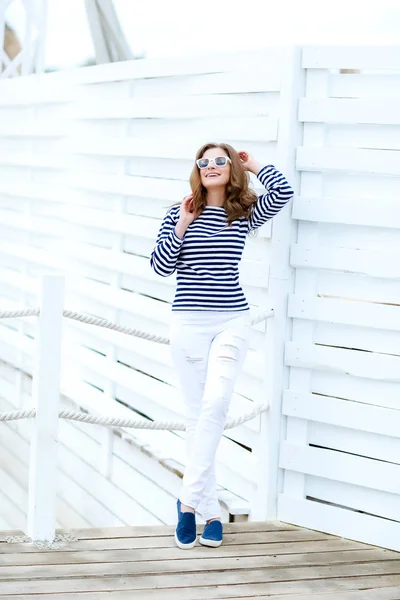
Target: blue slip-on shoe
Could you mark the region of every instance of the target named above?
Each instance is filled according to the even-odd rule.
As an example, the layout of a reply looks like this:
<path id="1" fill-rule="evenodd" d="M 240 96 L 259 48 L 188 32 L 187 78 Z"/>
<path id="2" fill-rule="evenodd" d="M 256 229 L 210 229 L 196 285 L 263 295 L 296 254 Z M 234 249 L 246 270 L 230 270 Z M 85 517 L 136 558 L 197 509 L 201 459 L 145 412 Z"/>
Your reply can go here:
<path id="1" fill-rule="evenodd" d="M 180 549 L 190 549 L 194 547 L 196 543 L 196 527 L 195 514 L 190 512 L 181 512 L 181 503 L 179 499 L 177 502 L 178 522 L 175 533 L 175 541 L 177 545 Z"/>
<path id="2" fill-rule="evenodd" d="M 205 526 L 203 533 L 199 540 L 202 545 L 216 548 L 222 544 L 223 536 L 223 527 L 221 521 L 213 520 Z"/>

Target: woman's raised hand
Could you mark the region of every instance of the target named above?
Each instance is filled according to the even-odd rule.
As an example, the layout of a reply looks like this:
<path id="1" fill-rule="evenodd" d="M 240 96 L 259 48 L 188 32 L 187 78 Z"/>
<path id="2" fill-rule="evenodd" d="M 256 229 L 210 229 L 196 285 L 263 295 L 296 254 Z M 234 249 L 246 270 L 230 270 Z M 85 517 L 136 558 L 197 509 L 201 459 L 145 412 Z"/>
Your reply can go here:
<path id="1" fill-rule="evenodd" d="M 193 207 L 193 194 L 188 194 L 190 195 L 185 196 L 180 206 L 180 210 L 178 223 L 176 224 L 175 231 L 176 235 L 180 238 L 183 239 L 186 231 L 190 224 L 197 218 L 198 214 L 195 213 Z"/>
<path id="2" fill-rule="evenodd" d="M 260 170 L 262 167 L 262 165 L 256 161 L 254 157 L 252 155 L 245 151 L 239 151 L 238 154 L 241 161 L 242 166 L 244 170 L 249 171 L 257 175 Z"/>
<path id="3" fill-rule="evenodd" d="M 188 225 L 194 221 L 198 215 L 194 212 L 193 205 L 193 194 L 188 194 L 190 195 L 185 196 L 181 204 L 180 208 L 180 212 L 179 219 L 184 221 Z"/>

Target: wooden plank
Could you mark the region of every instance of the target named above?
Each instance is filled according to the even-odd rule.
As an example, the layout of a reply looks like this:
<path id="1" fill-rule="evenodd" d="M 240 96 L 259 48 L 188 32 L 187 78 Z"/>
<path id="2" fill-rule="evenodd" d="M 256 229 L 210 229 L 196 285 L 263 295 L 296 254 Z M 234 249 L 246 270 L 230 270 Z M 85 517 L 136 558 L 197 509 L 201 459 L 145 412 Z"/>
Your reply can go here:
<path id="1" fill-rule="evenodd" d="M 398 152 L 395 150 L 390 150 L 384 151 L 375 149 L 345 148 L 340 148 L 324 147 L 318 148 L 298 146 L 296 156 L 296 165 L 299 170 L 304 171 L 342 172 L 349 172 L 380 175 L 400 175 L 400 165 L 398 159 Z"/>
<path id="2" fill-rule="evenodd" d="M 337 540 L 319 533 L 306 536 L 294 532 L 290 536 L 288 532 L 284 535 L 257 533 L 238 533 L 232 534 L 224 533 L 224 548 L 246 547 L 250 544 L 259 546 L 261 548 L 266 545 L 274 552 L 291 553 L 295 552 L 298 547 L 306 552 L 315 545 L 320 549 L 325 545 Z M 76 542 L 65 542 L 61 548 L 65 551 L 94 551 L 135 549 L 139 550 L 172 548 L 176 546 L 173 533 L 171 535 L 154 537 L 115 538 L 81 539 Z M 28 544 L 9 544 L 3 541 L 0 545 L 0 554 L 30 553 L 39 551 L 34 547 Z M 343 539 L 346 549 L 363 549 L 365 545 Z M 21 532 L 5 532 L 4 535 L 25 535 Z M 198 534 L 202 533 L 202 527 L 198 527 Z"/>
<path id="3" fill-rule="evenodd" d="M 186 557 L 191 560 L 195 559 L 236 557 L 240 558 L 279 555 L 297 556 L 300 554 L 323 554 L 323 558 L 327 553 L 358 552 L 354 559 L 364 556 L 366 561 L 373 558 L 372 549 L 361 544 L 347 540 L 335 539 L 331 540 L 286 543 L 224 544 L 219 548 L 205 548 L 200 545 L 195 546 L 189 555 L 184 555 L 174 544 L 164 548 L 137 548 L 127 547 L 123 549 L 101 549 L 92 543 L 87 549 L 89 541 L 82 540 L 61 545 L 60 549 L 56 552 L 50 549 L 39 549 L 33 546 L 27 546 L 33 551 L 25 552 L 20 552 L 21 544 L 8 544 L 13 552 L 2 552 L 1 563 L 4 566 L 51 564 L 73 564 L 117 562 L 139 562 L 171 560 L 180 560 Z M 101 540 L 99 546 L 103 546 Z"/>
<path id="4" fill-rule="evenodd" d="M 400 218 L 400 207 L 398 201 L 384 198 L 379 198 L 379 204 L 368 198 L 340 197 L 309 197 L 304 194 L 293 199 L 292 218 L 314 222 L 335 223 L 349 225 L 365 226 L 372 227 L 399 228 Z"/>
<path id="5" fill-rule="evenodd" d="M 301 446 L 294 443 L 285 442 L 281 443 L 280 466 L 286 469 L 343 482 L 384 491 L 395 494 L 400 494 L 400 465 L 373 460 L 366 457 L 356 456 L 324 448 L 316 448 L 309 446 Z"/>
<path id="6" fill-rule="evenodd" d="M 381 550 L 363 550 L 357 551 L 326 552 L 301 554 L 241 557 L 239 561 L 237 557 L 199 558 L 182 558 L 178 560 L 132 561 L 119 562 L 113 554 L 103 562 L 92 562 L 89 557 L 78 556 L 79 564 L 74 561 L 66 563 L 62 562 L 55 564 L 52 560 L 52 554 L 43 554 L 44 559 L 41 564 L 7 565 L 0 566 L 0 581 L 24 579 L 49 579 L 49 568 L 51 564 L 51 579 L 65 578 L 69 576 L 78 577 L 114 577 L 128 575 L 135 577 L 168 575 L 207 572 L 211 577 L 215 574 L 224 579 L 226 575 L 236 574 L 242 571 L 254 573 L 261 569 L 269 579 L 268 569 L 275 569 L 279 579 L 279 572 L 290 569 L 295 577 L 297 569 L 303 570 L 306 566 L 316 574 L 319 568 L 323 569 L 327 565 L 334 570 L 340 565 L 344 572 L 351 574 L 352 570 L 357 574 L 362 567 L 370 567 L 371 571 L 400 574 L 400 558 L 398 553 Z"/>
<path id="7" fill-rule="evenodd" d="M 279 507 L 278 514 L 280 518 L 292 523 L 302 522 L 303 526 L 307 526 L 336 535 L 383 547 L 400 552 L 400 523 L 380 518 L 373 515 L 365 514 L 352 510 L 343 510 L 343 508 L 309 500 L 289 498 L 281 495 L 279 499 Z"/>
<path id="8" fill-rule="evenodd" d="M 179 597 L 183 600 L 215 600 L 219 599 L 232 600 L 238 598 L 247 598 L 253 600 L 288 600 L 292 598 L 296 600 L 356 600 L 400 600 L 400 586 L 391 585 L 395 581 L 394 577 L 387 577 L 353 578 L 342 578 L 338 580 L 331 580 L 308 582 L 298 582 L 294 585 L 278 583 L 245 584 L 199 588 L 183 588 L 179 590 Z M 158 589 L 156 590 L 134 590 L 78 593 L 60 593 L 53 597 L 58 600 L 110 600 L 127 600 L 139 598 L 141 600 L 176 600 L 177 594 L 177 589 Z M 51 600 L 51 596 L 44 594 L 36 594 L 32 595 L 28 593 L 22 595 L 2 596 L 2 600 Z M 370 586 L 375 588 L 370 590 Z"/>
<path id="9" fill-rule="evenodd" d="M 309 393 L 286 390 L 284 394 L 283 407 L 283 413 L 289 416 L 321 422 L 353 429 L 397 437 L 400 430 L 400 414 L 398 410 L 366 405 L 361 403 Z"/>
<path id="10" fill-rule="evenodd" d="M 330 97 L 347 98 L 362 98 L 381 97 L 383 92 L 385 97 L 390 97 L 400 96 L 400 79 L 397 73 L 381 71 L 376 73 L 360 73 L 330 73 Z"/>
<path id="11" fill-rule="evenodd" d="M 383 124 L 396 125 L 400 124 L 400 117 L 398 109 L 398 101 L 396 98 L 384 97 L 378 98 L 353 98 L 349 99 L 345 98 L 300 98 L 299 103 L 299 120 L 305 122 L 313 122 L 339 124 L 372 124 L 376 125 Z"/>
<path id="12" fill-rule="evenodd" d="M 158 58 L 124 61 L 118 63 L 99 65 L 92 67 L 78 68 L 58 73 L 50 73 L 45 75 L 46 81 L 54 85 L 60 82 L 73 82 L 83 84 L 88 84 L 152 78 L 159 77 L 164 78 L 168 77 L 189 76 L 226 72 L 248 71 L 250 66 L 258 73 L 263 71 L 266 65 L 276 65 L 280 63 L 282 51 L 280 47 L 271 46 L 262 50 L 247 50 L 239 53 L 225 52 L 209 52 L 200 57 L 192 56 L 188 57 Z"/>
<path id="13" fill-rule="evenodd" d="M 389 45 L 352 45 L 335 46 L 331 45 L 308 45 L 303 47 L 302 62 L 302 67 L 310 69 L 355 69 L 378 70 L 397 70 L 400 59 L 400 50 L 399 46 Z"/>
<path id="14" fill-rule="evenodd" d="M 142 118 L 179 119 L 214 118 L 220 116 L 241 118 L 253 116 L 255 112 L 259 116 L 268 116 L 271 111 L 268 100 L 272 103 L 273 97 L 262 93 L 257 94 L 243 94 L 231 95 L 228 103 L 225 94 L 216 94 L 208 96 L 164 97 L 155 97 L 121 99 L 116 106 L 115 101 L 102 98 L 94 105 L 92 101 L 68 107 L 64 112 L 66 119 L 138 119 Z"/>
<path id="15" fill-rule="evenodd" d="M 309 368 L 317 370 L 322 370 L 333 373 L 343 374 L 375 380 L 382 382 L 400 382 L 400 357 L 396 356 L 392 356 L 371 352 L 364 352 L 350 349 L 318 346 L 313 344 L 289 342 L 286 345 L 285 362 L 289 365 L 295 367 Z"/>
<path id="16" fill-rule="evenodd" d="M 83 578 L 77 578 L 74 568 L 69 568 L 69 573 L 66 578 L 48 579 L 31 579 L 32 571 L 25 566 L 24 580 L 1 580 L 2 594 L 20 594 L 26 590 L 27 581 L 29 577 L 29 590 L 31 594 L 42 592 L 47 593 L 99 591 L 140 590 L 140 591 L 163 588 L 176 588 L 175 594 L 183 588 L 207 587 L 224 585 L 247 584 L 261 584 L 264 595 L 271 587 L 280 588 L 271 584 L 283 583 L 281 590 L 293 589 L 294 584 L 298 590 L 299 581 L 308 581 L 314 585 L 315 580 L 323 580 L 325 585 L 327 579 L 351 577 L 353 581 L 353 588 L 357 588 L 354 581 L 359 577 L 372 580 L 372 576 L 391 576 L 387 584 L 395 585 L 400 583 L 399 566 L 399 561 L 313 567 L 279 568 L 227 571 L 221 577 L 221 572 L 195 572 L 175 574 L 163 574 L 128 576 L 91 576 L 87 575 Z M 57 566 L 53 566 L 52 573 L 60 572 Z"/>
<path id="17" fill-rule="evenodd" d="M 366 275 L 372 277 L 395 279 L 400 279 L 400 267 L 397 263 L 392 261 L 393 255 L 393 251 L 385 250 L 370 250 L 350 248 L 344 248 L 301 244 L 292 244 L 291 251 L 291 263 L 293 267 L 311 268 L 316 269 L 342 271 L 346 273 L 350 273 Z"/>

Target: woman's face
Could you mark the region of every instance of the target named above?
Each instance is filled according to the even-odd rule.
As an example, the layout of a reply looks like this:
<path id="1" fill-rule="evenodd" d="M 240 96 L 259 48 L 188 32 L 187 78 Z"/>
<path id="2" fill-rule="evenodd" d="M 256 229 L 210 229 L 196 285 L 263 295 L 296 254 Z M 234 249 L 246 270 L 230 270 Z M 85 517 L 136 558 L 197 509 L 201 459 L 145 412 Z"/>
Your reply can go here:
<path id="1" fill-rule="evenodd" d="M 209 162 L 208 167 L 199 170 L 202 185 L 208 190 L 215 189 L 219 187 L 225 187 L 228 182 L 230 177 L 231 165 L 228 160 L 224 167 L 214 165 L 214 162 Z M 209 159 L 222 156 L 228 156 L 224 150 L 220 148 L 211 148 L 204 153 L 201 158 L 209 158 Z"/>

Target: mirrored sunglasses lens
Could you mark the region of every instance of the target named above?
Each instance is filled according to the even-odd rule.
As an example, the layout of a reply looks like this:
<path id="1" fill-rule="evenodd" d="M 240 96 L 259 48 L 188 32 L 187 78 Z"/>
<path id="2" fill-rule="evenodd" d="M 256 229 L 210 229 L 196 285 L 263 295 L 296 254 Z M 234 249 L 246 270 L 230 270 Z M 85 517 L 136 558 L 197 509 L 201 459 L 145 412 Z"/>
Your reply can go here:
<path id="1" fill-rule="evenodd" d="M 205 168 L 208 166 L 209 162 L 209 160 L 207 159 L 199 159 L 197 162 L 198 166 L 200 169 Z"/>
<path id="2" fill-rule="evenodd" d="M 216 157 L 215 160 L 215 165 L 221 167 L 226 165 L 227 163 L 227 158 L 225 157 Z"/>

